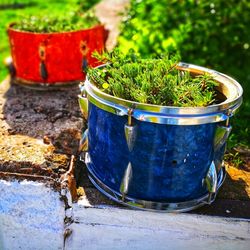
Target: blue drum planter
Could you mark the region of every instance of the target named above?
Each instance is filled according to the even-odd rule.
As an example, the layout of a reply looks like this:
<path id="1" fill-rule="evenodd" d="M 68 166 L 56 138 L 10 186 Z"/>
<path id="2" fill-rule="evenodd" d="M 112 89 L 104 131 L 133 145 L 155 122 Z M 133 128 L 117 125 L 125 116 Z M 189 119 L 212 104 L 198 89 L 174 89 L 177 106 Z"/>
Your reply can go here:
<path id="1" fill-rule="evenodd" d="M 88 127 L 83 136 L 82 149 L 90 180 L 100 191 L 110 198 L 120 203 L 141 209 L 169 211 L 188 211 L 203 205 L 212 203 L 225 177 L 225 172 L 223 161 L 226 141 L 229 135 L 231 128 L 229 120 L 242 103 L 242 88 L 235 80 L 224 74 L 205 68 L 189 64 L 179 63 L 177 70 L 188 71 L 192 74 L 197 75 L 206 73 L 211 74 L 218 83 L 217 90 L 222 97 L 221 102 L 205 107 L 180 107 L 162 106 L 139 103 L 118 98 L 107 94 L 101 91 L 87 79 L 81 88 L 82 93 L 79 97 L 79 103 L 84 116 L 88 122 Z"/>

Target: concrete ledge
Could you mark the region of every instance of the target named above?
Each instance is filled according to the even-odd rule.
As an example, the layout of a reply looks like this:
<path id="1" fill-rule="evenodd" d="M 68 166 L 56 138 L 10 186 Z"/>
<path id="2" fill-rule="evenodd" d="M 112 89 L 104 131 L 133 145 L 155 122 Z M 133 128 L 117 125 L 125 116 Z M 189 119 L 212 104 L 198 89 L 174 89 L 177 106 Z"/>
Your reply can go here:
<path id="1" fill-rule="evenodd" d="M 250 243 L 250 222 L 247 220 L 229 219 L 187 214 L 169 214 L 146 212 L 115 208 L 97 209 L 99 208 L 84 208 L 76 204 L 74 207 L 75 221 L 70 227 L 73 233 L 66 241 L 66 249 L 133 249 L 214 249 L 245 249 L 249 249 Z"/>
<path id="2" fill-rule="evenodd" d="M 59 192 L 52 189 L 43 183 L 24 180 L 19 182 L 18 180 L 10 181 L 0 180 L 0 194 L 1 199 L 0 206 L 0 249 L 8 250 L 19 249 L 31 250 L 36 249 L 63 249 L 63 244 L 65 210 L 64 202 L 60 200 Z"/>

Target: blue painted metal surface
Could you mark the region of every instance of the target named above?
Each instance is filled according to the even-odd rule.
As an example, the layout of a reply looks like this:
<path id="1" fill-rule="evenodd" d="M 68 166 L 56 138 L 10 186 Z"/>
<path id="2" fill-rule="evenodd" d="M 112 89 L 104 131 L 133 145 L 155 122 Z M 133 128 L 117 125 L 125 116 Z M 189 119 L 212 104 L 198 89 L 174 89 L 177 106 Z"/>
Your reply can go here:
<path id="1" fill-rule="evenodd" d="M 214 151 L 214 140 L 217 123 L 212 123 L 197 125 L 185 125 L 187 126 L 159 124 L 133 120 L 133 125 L 137 127 L 137 135 L 133 149 L 129 151 L 124 132 L 124 126 L 127 122 L 127 116 L 119 116 L 103 110 L 89 102 L 88 132 L 89 148 L 88 150 L 91 161 L 88 165 L 89 170 L 100 180 L 107 186 L 120 193 L 120 189 L 127 166 L 130 162 L 132 167 L 127 196 L 137 199 L 164 202 L 162 201 L 175 202 L 179 202 L 191 200 L 200 197 L 208 192 L 203 182 L 212 161 L 216 159 L 218 171 L 220 167 L 224 152 L 221 146 L 215 153 Z"/>

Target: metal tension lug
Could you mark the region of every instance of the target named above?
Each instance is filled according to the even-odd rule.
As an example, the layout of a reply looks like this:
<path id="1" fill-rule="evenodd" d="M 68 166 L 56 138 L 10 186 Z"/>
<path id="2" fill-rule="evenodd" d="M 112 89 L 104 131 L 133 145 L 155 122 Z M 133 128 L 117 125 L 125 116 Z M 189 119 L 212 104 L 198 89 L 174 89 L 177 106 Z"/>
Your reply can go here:
<path id="1" fill-rule="evenodd" d="M 229 126 L 219 126 L 217 129 L 215 137 L 215 143 L 214 141 L 215 148 L 219 148 L 225 144 L 229 136 L 232 129 L 231 125 L 227 125 Z"/>
<path id="2" fill-rule="evenodd" d="M 207 202 L 205 203 L 210 204 L 214 201 L 216 195 L 217 189 L 217 173 L 215 165 L 213 161 L 212 162 L 210 166 L 206 176 L 204 180 L 204 182 L 206 185 L 207 189 L 209 193 Z"/>
<path id="3" fill-rule="evenodd" d="M 122 195 L 122 199 L 124 202 L 125 198 L 125 195 L 128 193 L 129 187 L 130 182 L 132 178 L 132 167 L 131 162 L 129 162 L 127 167 L 124 173 L 124 174 L 120 187 L 120 191 Z"/>
<path id="4" fill-rule="evenodd" d="M 132 117 L 131 117 L 133 110 L 131 109 L 129 109 L 128 114 L 128 123 L 124 125 L 125 138 L 126 138 L 128 148 L 130 152 L 132 151 L 136 140 L 137 132 L 137 126 L 132 124 Z"/>
<path id="5" fill-rule="evenodd" d="M 130 152 L 133 150 L 134 144 L 136 139 L 137 131 L 137 127 L 135 126 L 130 125 L 132 126 L 130 126 L 126 124 L 124 126 L 125 135 L 127 143 L 128 148 Z"/>
<path id="6" fill-rule="evenodd" d="M 80 108 L 84 118 L 87 120 L 88 118 L 88 101 L 86 91 L 84 85 L 80 85 L 80 87 L 81 95 L 77 96 L 79 97 L 78 99 Z"/>
<path id="7" fill-rule="evenodd" d="M 88 150 L 88 129 L 86 129 L 83 134 L 79 144 L 79 147 L 78 152 L 87 152 Z"/>

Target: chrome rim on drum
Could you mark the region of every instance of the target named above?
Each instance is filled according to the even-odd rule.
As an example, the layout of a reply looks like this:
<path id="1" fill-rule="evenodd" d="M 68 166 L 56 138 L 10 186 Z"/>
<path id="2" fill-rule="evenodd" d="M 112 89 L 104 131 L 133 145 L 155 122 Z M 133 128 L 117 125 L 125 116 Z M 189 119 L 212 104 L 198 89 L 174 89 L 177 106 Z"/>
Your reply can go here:
<path id="1" fill-rule="evenodd" d="M 230 133 L 231 128 L 229 120 L 242 103 L 242 95 L 243 91 L 239 83 L 230 77 L 216 71 L 190 64 L 180 63 L 177 69 L 189 71 L 193 75 L 210 73 L 219 84 L 217 91 L 225 98 L 221 103 L 204 107 L 176 107 L 162 106 L 138 103 L 122 99 L 103 93 L 98 89 L 87 79 L 81 89 L 82 93 L 79 97 L 79 102 L 84 118 L 88 120 L 88 129 L 84 132 L 82 142 L 82 155 L 88 169 L 90 181 L 105 195 L 118 202 L 133 207 L 141 209 L 167 211 L 187 211 L 206 204 L 211 204 L 214 200 L 219 189 L 225 178 L 223 159 L 227 139 Z"/>

